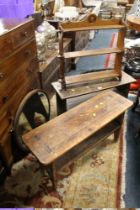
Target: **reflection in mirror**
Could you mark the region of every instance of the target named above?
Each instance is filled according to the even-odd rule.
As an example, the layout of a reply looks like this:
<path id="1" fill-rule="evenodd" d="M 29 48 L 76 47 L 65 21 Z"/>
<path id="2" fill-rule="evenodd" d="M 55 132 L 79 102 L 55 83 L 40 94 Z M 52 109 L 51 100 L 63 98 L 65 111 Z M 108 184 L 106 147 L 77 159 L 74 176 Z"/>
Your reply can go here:
<path id="1" fill-rule="evenodd" d="M 22 138 L 23 134 L 24 134 L 32 129 L 33 129 L 46 122 L 49 121 L 50 117 L 50 104 L 49 99 L 47 95 L 44 91 L 36 89 L 27 94 L 23 99 L 20 104 L 15 117 L 14 122 L 13 128 L 14 136 L 14 140 L 16 144 L 16 145 L 21 152 L 28 152 L 28 150 L 26 146 L 24 144 L 22 140 Z"/>

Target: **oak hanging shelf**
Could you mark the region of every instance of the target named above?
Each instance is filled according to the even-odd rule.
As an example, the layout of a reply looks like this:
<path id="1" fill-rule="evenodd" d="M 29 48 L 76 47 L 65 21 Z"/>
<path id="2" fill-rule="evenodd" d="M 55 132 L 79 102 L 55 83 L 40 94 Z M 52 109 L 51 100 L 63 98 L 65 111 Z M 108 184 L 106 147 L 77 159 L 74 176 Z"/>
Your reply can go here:
<path id="1" fill-rule="evenodd" d="M 115 19 L 105 20 L 102 19 L 97 17 L 96 15 L 92 13 L 85 20 L 72 22 L 71 21 L 65 22 L 60 22 L 59 25 L 59 54 L 58 56 L 60 60 L 59 82 L 61 85 L 61 89 L 66 91 L 68 86 L 73 85 L 79 85 L 83 86 L 85 84 L 90 86 L 98 81 L 101 82 L 108 82 L 115 78 L 116 80 L 121 79 L 121 64 L 122 58 L 124 51 L 124 40 L 126 25 L 120 20 Z M 64 52 L 63 41 L 64 33 L 69 32 L 73 32 L 87 30 L 101 30 L 103 29 L 107 30 L 112 29 L 118 29 L 118 38 L 116 46 L 111 48 L 92 49 L 88 50 L 78 51 Z M 100 55 L 104 55 L 107 54 L 115 54 L 116 56 L 115 55 L 114 69 L 108 70 L 110 69 L 106 69 L 101 72 L 95 72 L 77 75 L 73 76 L 69 76 L 65 77 L 65 63 L 67 59 L 75 59 L 79 57 L 95 56 Z"/>

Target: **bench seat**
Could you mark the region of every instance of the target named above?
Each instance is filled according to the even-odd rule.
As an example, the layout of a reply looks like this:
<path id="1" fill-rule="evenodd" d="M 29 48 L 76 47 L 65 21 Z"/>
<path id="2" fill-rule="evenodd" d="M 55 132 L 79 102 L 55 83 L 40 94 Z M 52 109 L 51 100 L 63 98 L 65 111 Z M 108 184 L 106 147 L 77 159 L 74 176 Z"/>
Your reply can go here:
<path id="1" fill-rule="evenodd" d="M 72 151 L 76 158 L 76 150 L 75 148 L 79 146 L 81 149 L 80 153 L 84 151 L 88 145 L 88 143 L 83 141 L 87 141 L 90 137 L 94 137 L 90 141 L 89 146 L 94 141 L 105 138 L 121 126 L 120 117 L 132 104 L 131 101 L 116 93 L 110 90 L 106 90 L 75 107 L 44 124 L 40 126 L 25 134 L 24 133 L 23 140 L 24 142 L 29 149 L 36 157 L 40 163 L 46 166 L 49 165 L 54 164 L 56 160 L 61 159 L 62 163 L 62 156 L 65 160 L 65 155 Z M 55 170 L 53 166 L 53 175 Z"/>

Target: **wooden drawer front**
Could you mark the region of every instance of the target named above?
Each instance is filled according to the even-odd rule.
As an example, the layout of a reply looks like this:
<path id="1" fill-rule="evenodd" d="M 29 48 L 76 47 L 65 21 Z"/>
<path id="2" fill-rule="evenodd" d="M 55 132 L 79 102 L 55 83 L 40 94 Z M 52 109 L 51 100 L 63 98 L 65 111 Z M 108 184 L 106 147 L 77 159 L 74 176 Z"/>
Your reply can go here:
<path id="1" fill-rule="evenodd" d="M 0 81 L 0 110 L 4 105 L 4 104 L 7 100 L 7 96 L 8 96 L 6 83 Z"/>
<path id="2" fill-rule="evenodd" d="M 26 94 L 30 91 L 34 89 L 39 88 L 39 83 L 38 78 L 35 74 L 34 79 L 30 80 L 27 79 L 21 86 L 21 83 L 18 89 L 14 92 L 10 91 L 8 95 L 7 93 L 7 99 L 5 103 L 3 105 L 0 110 L 0 123 L 1 127 L 0 132 L 0 139 L 2 138 L 5 133 L 7 133 L 8 128 L 11 129 L 12 127 L 12 120 L 14 119 L 15 115 L 20 103 Z"/>
<path id="3" fill-rule="evenodd" d="M 37 72 L 38 70 L 38 64 L 36 58 L 36 46 L 34 41 L 32 41 L 30 45 L 22 50 L 22 51 L 7 59 L 1 64 L 0 65 L 0 74 L 2 75 L 0 78 L 0 105 L 1 107 L 4 103 L 4 102 L 9 104 L 9 101 L 12 96 L 18 91 L 19 87 L 21 87 L 21 94 L 19 91 L 19 94 L 22 98 L 22 91 L 23 86 L 27 85 L 30 86 L 32 81 L 35 80 L 36 82 L 38 78 Z M 13 103 L 15 104 L 15 100 Z M 35 83 L 38 84 L 37 82 Z M 12 69 L 11 67 L 12 65 Z"/>
<path id="4" fill-rule="evenodd" d="M 24 67 L 22 68 L 27 68 L 28 65 L 29 67 L 29 63 L 37 63 L 36 44 L 35 40 L 32 40 L 29 45 L 25 46 L 23 49 L 12 55 L 8 58 L 6 59 L 1 63 L 0 64 L 0 86 L 3 82 L 7 81 L 8 77 L 12 77 L 10 76 L 13 75 L 17 73 L 17 69 L 19 72 L 19 68 L 22 66 Z"/>
<path id="5" fill-rule="evenodd" d="M 28 74 L 28 67 L 27 65 L 26 69 L 22 68 L 20 70 L 14 77 L 12 76 L 9 80 L 10 87 L 11 88 L 7 89 L 7 95 L 6 93 L 7 99 L 7 105 L 10 110 L 12 106 L 12 113 L 14 113 L 17 108 L 19 104 L 22 99 L 26 94 L 28 92 L 32 89 L 36 87 L 37 87 L 38 83 L 38 79 L 37 72 L 29 72 Z M 34 85 L 33 87 L 34 82 L 36 85 L 36 86 Z M 14 103 L 14 108 L 13 106 Z"/>
<path id="6" fill-rule="evenodd" d="M 34 89 L 39 88 L 39 82 L 36 80 L 32 80 L 32 81 L 27 80 L 26 82 L 21 85 L 20 84 L 20 89 L 19 87 L 15 93 L 14 91 L 13 95 L 10 95 L 8 102 L 8 112 L 10 113 L 11 117 L 14 117 L 18 107 L 20 103 L 24 97 L 27 93 Z M 14 107 L 13 105 L 14 103 Z M 12 106 L 12 110 L 11 108 Z"/>
<path id="7" fill-rule="evenodd" d="M 44 83 L 42 85 L 43 89 L 47 91 L 48 94 L 52 92 L 54 92 L 54 90 L 51 84 L 53 81 L 57 81 L 58 79 L 58 72 L 59 68 L 56 68 L 48 78 L 45 82 L 44 80 Z"/>
<path id="8" fill-rule="evenodd" d="M 59 69 L 60 64 L 59 63 L 59 58 L 55 57 L 53 61 L 45 68 L 47 69 L 44 69 L 43 73 L 42 71 L 42 81 L 45 82 L 55 70 L 55 69 Z"/>
<path id="9" fill-rule="evenodd" d="M 2 59 L 7 56 L 11 54 L 9 53 L 12 53 L 13 49 L 12 40 L 9 34 L 5 34 L 7 35 L 1 36 L 0 41 L 0 59 Z"/>
<path id="10" fill-rule="evenodd" d="M 8 116 L 7 110 L 5 106 L 3 105 L 0 110 L 0 123 L 1 127 L 0 128 L 0 142 L 3 136 L 7 131 L 10 125 L 10 121 L 9 117 L 11 116 Z"/>
<path id="11" fill-rule="evenodd" d="M 9 165 L 11 164 L 13 160 L 12 149 L 11 143 L 11 139 L 10 128 L 8 133 L 8 130 L 0 141 L 0 153 L 2 156 L 2 157 L 8 166 Z"/>
<path id="12" fill-rule="evenodd" d="M 33 22 L 28 22 L 30 23 L 26 23 L 23 27 L 23 24 L 22 26 L 17 28 L 16 30 L 11 32 L 12 33 L 11 36 L 12 34 L 13 47 L 16 48 L 20 46 L 21 45 L 22 45 L 34 36 L 34 29 Z"/>

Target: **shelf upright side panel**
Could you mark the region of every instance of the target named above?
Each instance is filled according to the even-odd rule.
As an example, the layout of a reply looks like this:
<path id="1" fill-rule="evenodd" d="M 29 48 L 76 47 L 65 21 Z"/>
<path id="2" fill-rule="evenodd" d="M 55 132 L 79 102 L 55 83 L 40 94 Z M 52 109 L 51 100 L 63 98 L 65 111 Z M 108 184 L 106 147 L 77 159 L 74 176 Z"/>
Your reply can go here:
<path id="1" fill-rule="evenodd" d="M 59 74 L 59 78 L 61 83 L 61 87 L 62 89 L 66 89 L 65 76 L 65 62 L 64 53 L 63 38 L 63 31 L 60 30 L 59 33 L 59 55 L 60 65 Z"/>
<path id="2" fill-rule="evenodd" d="M 123 51 L 121 53 L 117 53 L 115 58 L 115 62 L 114 67 L 115 71 L 118 73 L 120 78 L 121 78 L 122 74 L 122 60 L 124 52 L 124 40 L 126 29 L 127 28 L 122 28 L 124 29 L 120 29 L 118 32 L 118 34 L 117 47 Z"/>

